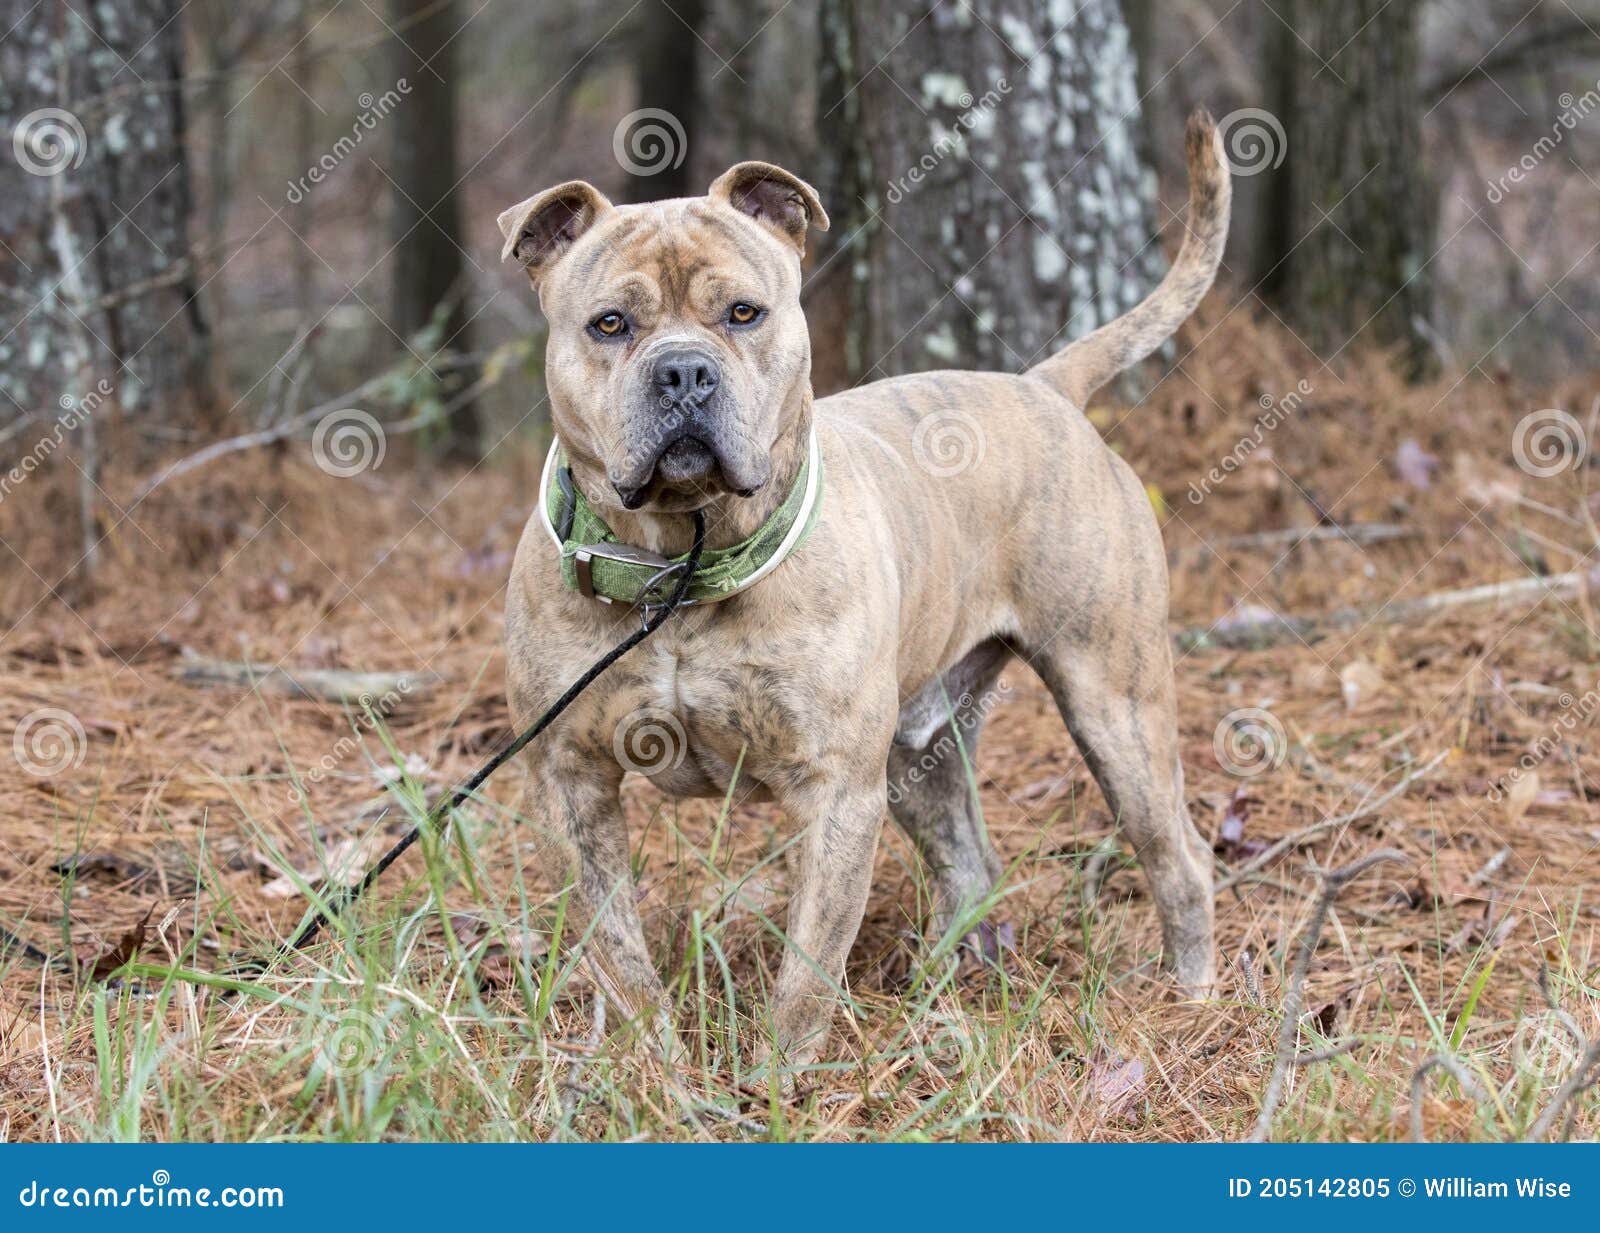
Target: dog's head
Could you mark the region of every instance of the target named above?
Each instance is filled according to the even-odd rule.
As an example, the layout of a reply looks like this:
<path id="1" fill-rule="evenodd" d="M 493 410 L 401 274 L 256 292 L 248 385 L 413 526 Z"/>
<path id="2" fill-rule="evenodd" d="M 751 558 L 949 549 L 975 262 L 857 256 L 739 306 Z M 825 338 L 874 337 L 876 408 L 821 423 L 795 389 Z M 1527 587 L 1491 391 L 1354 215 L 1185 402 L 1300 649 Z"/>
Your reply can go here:
<path id="1" fill-rule="evenodd" d="M 617 207 L 586 182 L 570 182 L 548 190 L 500 214 L 504 255 L 523 264 L 549 322 L 546 373 L 554 421 L 584 492 L 592 500 L 669 512 L 696 509 L 723 492 L 753 496 L 772 479 L 772 449 L 802 412 L 809 394 L 810 347 L 800 303 L 800 261 L 809 227 L 828 228 L 826 215 L 811 186 L 775 166 L 751 162 L 735 166 L 714 181 L 705 197 Z"/>

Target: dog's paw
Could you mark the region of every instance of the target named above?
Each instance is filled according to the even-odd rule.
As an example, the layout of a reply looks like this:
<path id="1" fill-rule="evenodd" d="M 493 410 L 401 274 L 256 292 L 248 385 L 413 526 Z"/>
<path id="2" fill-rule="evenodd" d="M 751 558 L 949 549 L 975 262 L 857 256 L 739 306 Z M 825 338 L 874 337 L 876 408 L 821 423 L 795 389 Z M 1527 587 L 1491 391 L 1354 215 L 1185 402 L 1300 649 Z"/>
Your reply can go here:
<path id="1" fill-rule="evenodd" d="M 984 975 L 1007 968 L 1007 955 L 1015 951 L 1015 928 L 1010 922 L 994 922 L 986 919 L 963 936 L 958 974 L 965 977 Z"/>

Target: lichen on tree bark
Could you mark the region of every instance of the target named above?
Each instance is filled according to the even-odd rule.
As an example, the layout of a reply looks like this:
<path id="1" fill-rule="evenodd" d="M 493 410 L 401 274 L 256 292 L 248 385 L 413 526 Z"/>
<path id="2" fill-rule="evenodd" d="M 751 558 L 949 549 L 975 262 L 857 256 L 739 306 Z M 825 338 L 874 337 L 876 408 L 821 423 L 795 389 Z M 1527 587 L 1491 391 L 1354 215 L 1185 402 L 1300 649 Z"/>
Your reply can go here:
<path id="1" fill-rule="evenodd" d="M 1116 0 L 1036 4 L 1021 0 L 979 0 L 967 5 L 908 6 L 891 0 L 825 1 L 822 7 L 818 142 L 824 154 L 820 185 L 835 219 L 826 275 L 846 313 L 847 381 L 950 365 L 1018 371 L 1137 303 L 1159 278 L 1165 261 L 1155 237 L 1154 181 L 1137 156 L 1138 101 L 1132 46 Z"/>

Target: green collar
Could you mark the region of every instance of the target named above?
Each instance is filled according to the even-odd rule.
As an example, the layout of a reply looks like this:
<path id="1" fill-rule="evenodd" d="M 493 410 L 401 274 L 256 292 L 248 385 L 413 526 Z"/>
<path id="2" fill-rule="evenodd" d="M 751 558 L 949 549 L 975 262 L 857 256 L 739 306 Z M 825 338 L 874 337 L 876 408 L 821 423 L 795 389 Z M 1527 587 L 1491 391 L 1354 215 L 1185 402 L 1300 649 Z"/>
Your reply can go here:
<path id="1" fill-rule="evenodd" d="M 561 553 L 560 571 L 566 587 L 603 602 L 627 605 L 662 603 L 672 588 L 676 566 L 687 560 L 687 554 L 674 558 L 621 543 L 572 482 L 558 442 L 552 445 L 541 477 L 539 506 L 542 523 Z M 751 536 L 728 547 L 705 550 L 685 602 L 689 604 L 716 602 L 744 590 L 773 570 L 803 543 L 816 523 L 821 507 L 823 466 L 814 425 L 810 432 L 807 454 L 786 498 Z"/>

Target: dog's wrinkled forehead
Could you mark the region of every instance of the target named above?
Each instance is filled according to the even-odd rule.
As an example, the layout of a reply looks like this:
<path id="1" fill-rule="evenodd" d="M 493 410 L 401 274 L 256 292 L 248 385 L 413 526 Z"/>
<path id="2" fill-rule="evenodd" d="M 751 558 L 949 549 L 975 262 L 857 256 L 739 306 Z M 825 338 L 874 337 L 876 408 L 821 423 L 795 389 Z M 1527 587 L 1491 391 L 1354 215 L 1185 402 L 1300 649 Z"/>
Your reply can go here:
<path id="1" fill-rule="evenodd" d="M 694 314 L 729 298 L 759 293 L 776 294 L 795 281 L 794 252 L 735 211 L 703 201 L 675 201 L 619 208 L 575 243 L 569 256 L 552 269 L 542 293 L 547 305 L 585 310 L 615 301 L 619 308 L 655 311 L 670 316 Z"/>
<path id="2" fill-rule="evenodd" d="M 808 229 L 827 230 L 828 218 L 811 186 L 783 170 L 764 163 L 742 163 L 717 178 L 705 197 L 617 207 L 589 183 L 576 181 L 556 186 L 503 212 L 498 220 L 505 242 L 503 257 L 520 262 L 548 308 L 563 306 L 584 289 L 610 280 L 649 279 L 672 306 L 691 306 L 702 282 L 748 279 L 758 288 L 782 286 L 785 279 L 797 276 Z"/>

